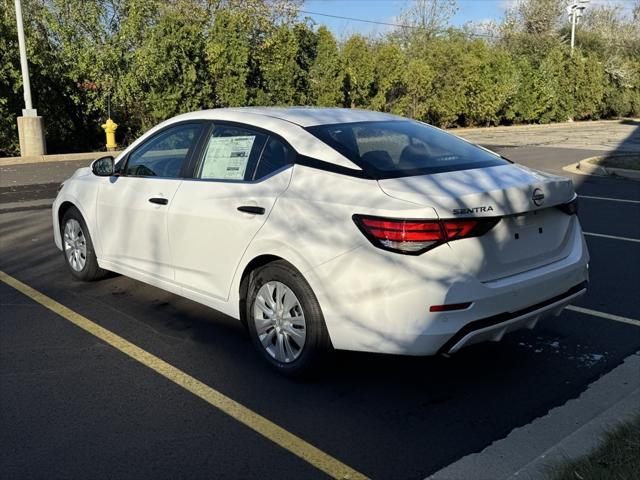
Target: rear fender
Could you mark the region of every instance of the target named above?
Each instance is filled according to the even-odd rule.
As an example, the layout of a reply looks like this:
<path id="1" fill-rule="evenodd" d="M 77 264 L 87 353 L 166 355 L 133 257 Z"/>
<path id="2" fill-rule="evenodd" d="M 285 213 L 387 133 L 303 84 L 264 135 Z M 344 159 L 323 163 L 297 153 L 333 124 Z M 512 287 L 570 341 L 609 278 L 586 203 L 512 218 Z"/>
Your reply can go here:
<path id="1" fill-rule="evenodd" d="M 253 241 L 245 252 L 236 270 L 231 287 L 229 298 L 230 305 L 239 305 L 240 297 L 240 285 L 243 275 L 250 262 L 261 256 L 268 255 L 277 257 L 288 262 L 302 274 L 309 284 L 318 298 L 324 296 L 324 290 L 322 285 L 317 278 L 310 263 L 305 259 L 303 255 L 290 246 L 280 241 L 274 240 L 263 240 L 257 239 Z"/>

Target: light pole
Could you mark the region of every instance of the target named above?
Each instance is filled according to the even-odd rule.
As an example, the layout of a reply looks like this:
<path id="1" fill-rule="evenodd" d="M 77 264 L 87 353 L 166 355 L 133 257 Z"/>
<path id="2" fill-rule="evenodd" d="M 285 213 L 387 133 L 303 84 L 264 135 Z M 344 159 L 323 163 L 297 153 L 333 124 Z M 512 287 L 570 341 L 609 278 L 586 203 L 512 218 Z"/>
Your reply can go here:
<path id="1" fill-rule="evenodd" d="M 15 6 L 21 70 L 23 85 L 25 107 L 22 111 L 22 115 L 17 118 L 21 156 L 34 156 L 46 154 L 46 148 L 42 117 L 37 116 L 37 110 L 33 108 L 25 42 L 21 4 L 21 0 L 15 0 Z"/>
<path id="2" fill-rule="evenodd" d="M 578 20 L 582 15 L 583 11 L 587 5 L 590 0 L 574 0 L 574 2 L 566 7 L 566 12 L 570 15 L 571 19 L 571 53 L 572 55 L 574 50 L 575 44 L 575 30 Z"/>

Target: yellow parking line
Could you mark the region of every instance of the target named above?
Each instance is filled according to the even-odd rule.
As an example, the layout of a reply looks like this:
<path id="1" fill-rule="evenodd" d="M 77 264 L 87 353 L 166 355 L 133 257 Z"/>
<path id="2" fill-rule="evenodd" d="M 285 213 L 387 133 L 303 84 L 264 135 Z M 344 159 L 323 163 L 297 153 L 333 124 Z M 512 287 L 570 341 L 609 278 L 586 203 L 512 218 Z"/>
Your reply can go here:
<path id="1" fill-rule="evenodd" d="M 365 475 L 353 469 L 326 453 L 246 407 L 150 353 L 59 303 L 0 270 L 0 280 L 60 316 L 105 342 L 168 379 L 285 449 L 332 477 L 338 479 L 367 479 Z"/>

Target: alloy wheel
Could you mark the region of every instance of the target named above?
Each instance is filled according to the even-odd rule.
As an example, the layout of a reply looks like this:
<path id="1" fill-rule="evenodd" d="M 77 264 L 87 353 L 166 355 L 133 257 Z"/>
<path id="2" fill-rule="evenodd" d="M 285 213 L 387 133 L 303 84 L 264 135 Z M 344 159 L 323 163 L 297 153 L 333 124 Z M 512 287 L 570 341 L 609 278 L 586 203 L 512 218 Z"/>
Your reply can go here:
<path id="1" fill-rule="evenodd" d="M 72 269 L 77 272 L 82 271 L 86 263 L 87 257 L 87 250 L 86 239 L 80 224 L 76 219 L 72 218 L 66 222 L 64 230 L 64 249 L 67 260 Z"/>

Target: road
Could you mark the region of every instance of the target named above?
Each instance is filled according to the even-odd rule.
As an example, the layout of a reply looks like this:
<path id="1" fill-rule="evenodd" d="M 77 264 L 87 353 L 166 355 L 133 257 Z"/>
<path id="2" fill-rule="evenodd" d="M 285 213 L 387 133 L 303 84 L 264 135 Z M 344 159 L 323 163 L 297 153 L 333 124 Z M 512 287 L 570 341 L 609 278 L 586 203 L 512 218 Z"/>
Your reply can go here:
<path id="1" fill-rule="evenodd" d="M 227 396 L 368 477 L 384 479 L 421 479 L 469 453 L 476 452 L 579 394 L 595 380 L 640 348 L 640 326 L 606 318 L 608 314 L 639 320 L 640 246 L 640 184 L 625 179 L 573 176 L 580 198 L 580 218 L 585 232 L 606 236 L 586 236 L 592 258 L 590 292 L 577 303 L 591 313 L 565 311 L 560 317 L 543 320 L 535 330 L 510 334 L 502 342 L 472 346 L 449 358 L 411 358 L 341 352 L 325 375 L 313 381 L 292 381 L 275 375 L 256 354 L 238 322 L 197 304 L 118 275 L 89 285 L 73 281 L 52 241 L 49 209 L 14 207 L 27 198 L 42 199 L 52 194 L 16 192 L 5 184 L 0 188 L 0 201 L 13 206 L 0 215 L 0 270 Z M 291 453 L 184 389 L 0 281 L 0 470 L 5 478 L 327 478 L 307 460 Z M 561 166 L 591 155 L 593 151 L 524 145 L 508 147 L 488 143 L 513 160 L 561 175 Z"/>

